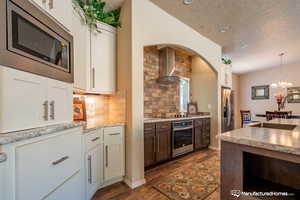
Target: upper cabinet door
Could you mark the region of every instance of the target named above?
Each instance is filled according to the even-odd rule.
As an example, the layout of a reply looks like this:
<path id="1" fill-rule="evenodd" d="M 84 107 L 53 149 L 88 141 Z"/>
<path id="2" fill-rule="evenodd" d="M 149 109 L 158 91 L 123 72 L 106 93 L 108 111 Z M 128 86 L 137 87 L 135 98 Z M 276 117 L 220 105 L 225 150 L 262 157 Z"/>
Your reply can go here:
<path id="1" fill-rule="evenodd" d="M 72 0 L 30 0 L 33 4 L 39 6 L 37 7 L 42 8 L 41 10 L 49 14 L 62 26 L 66 29 L 70 31 L 72 27 Z"/>
<path id="2" fill-rule="evenodd" d="M 22 130 L 32 128 L 43 126 L 49 120 L 48 115 L 48 109 L 47 92 L 45 89 L 47 86 L 47 79 L 45 78 L 6 67 L 0 66 L 0 111 L 0 133 L 9 132 L 18 130 Z"/>
<path id="3" fill-rule="evenodd" d="M 49 10 L 51 15 L 68 30 L 71 31 L 72 27 L 72 8 L 73 10 L 72 0 L 47 0 L 47 4 L 46 6 Z"/>
<path id="4" fill-rule="evenodd" d="M 97 31 L 92 31 L 91 34 L 91 91 L 104 94 L 110 94 L 115 92 L 116 78 L 116 35 L 115 31 L 101 28 Z"/>
<path id="5" fill-rule="evenodd" d="M 46 9 L 46 2 L 48 1 L 44 0 L 30 0 L 32 3 L 40 7 L 41 8 Z"/>
<path id="6" fill-rule="evenodd" d="M 87 26 L 79 15 L 77 11 L 73 10 L 72 24 L 72 33 L 74 40 L 74 87 L 77 89 L 85 90 L 86 91 L 90 90 L 90 31 L 88 26 Z"/>
<path id="7" fill-rule="evenodd" d="M 48 82 L 48 98 L 47 98 L 49 102 L 49 123 L 53 124 L 57 123 L 61 123 L 68 122 L 72 121 L 72 104 L 73 106 L 72 93 L 73 85 L 71 84 L 49 79 Z"/>

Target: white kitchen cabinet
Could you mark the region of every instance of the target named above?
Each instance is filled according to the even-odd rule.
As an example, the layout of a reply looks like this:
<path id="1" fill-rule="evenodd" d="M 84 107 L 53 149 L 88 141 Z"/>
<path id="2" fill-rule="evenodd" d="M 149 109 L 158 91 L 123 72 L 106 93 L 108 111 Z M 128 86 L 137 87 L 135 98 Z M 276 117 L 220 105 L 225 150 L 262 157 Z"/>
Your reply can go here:
<path id="1" fill-rule="evenodd" d="M 112 127 L 108 128 L 104 128 L 103 132 L 104 136 L 104 164 L 105 162 L 104 169 L 104 180 L 105 182 L 113 180 L 124 176 L 125 174 L 125 154 L 124 135 L 124 131 L 123 127 Z"/>
<path id="2" fill-rule="evenodd" d="M 76 10 L 73 10 L 72 24 L 72 34 L 74 38 L 74 88 L 87 91 L 90 89 L 91 85 L 90 81 L 91 79 L 90 62 L 91 58 L 90 53 L 90 30 L 88 26 L 87 26 L 79 15 Z"/>
<path id="3" fill-rule="evenodd" d="M 82 132 L 81 128 L 75 128 L 63 131 L 44 136 L 34 138 L 2 146 L 2 150 L 6 152 L 8 159 L 6 162 L 7 166 L 5 169 L 6 180 L 5 181 L 5 190 L 4 199 L 9 200 L 22 200 L 26 199 L 35 200 L 45 199 L 50 200 L 54 200 L 69 199 L 80 200 L 84 199 L 83 165 Z"/>
<path id="4" fill-rule="evenodd" d="M 51 79 L 49 79 L 47 84 L 48 88 L 47 89 L 47 93 L 48 97 L 47 98 L 49 102 L 49 123 L 53 124 L 60 123 L 68 122 L 72 121 L 73 118 L 72 113 L 72 105 L 69 103 L 73 101 L 73 85 Z"/>
<path id="5" fill-rule="evenodd" d="M 85 135 L 85 177 L 86 191 L 86 195 L 88 200 L 92 198 L 95 193 L 103 184 L 103 142 L 102 129 L 98 129 L 98 130 L 93 131 Z"/>
<path id="6" fill-rule="evenodd" d="M 107 26 L 99 23 L 98 31 L 91 31 L 91 59 L 92 81 L 92 91 L 94 92 L 106 94 L 112 93 L 115 91 L 116 79 L 116 33 L 114 29 Z"/>
<path id="7" fill-rule="evenodd" d="M 116 88 L 116 29 L 113 27 L 102 23 L 98 23 L 98 31 L 89 28 L 82 20 L 79 15 L 77 11 L 73 11 L 73 22 L 74 52 L 74 87 L 91 93 L 106 94 L 111 94 L 115 92 Z"/>
<path id="8" fill-rule="evenodd" d="M 42 126 L 47 123 L 46 119 L 47 100 L 47 93 L 46 89 L 47 85 L 47 79 L 43 77 L 20 71 L 1 66 L 0 67 L 0 110 L 0 133 L 8 132 Z"/>
<path id="9" fill-rule="evenodd" d="M 66 83 L 25 72 L 2 66 L 1 65 L 0 72 L 0 132 L 2 133 L 15 131 L 39 127 L 47 125 L 73 121 L 72 120 L 72 107 L 73 103 L 72 98 L 72 84 Z"/>
<path id="10" fill-rule="evenodd" d="M 6 181 L 5 174 L 5 167 L 6 161 L 5 161 L 1 163 L 0 161 L 0 178 L 1 176 L 0 181 L 0 199 L 2 199 L 0 200 L 5 199 L 5 185 Z"/>
<path id="11" fill-rule="evenodd" d="M 72 0 L 30 0 L 30 1 L 44 12 L 54 19 L 58 23 L 69 31 L 71 30 L 72 26 L 72 8 L 73 10 L 72 4 Z"/>
<path id="12" fill-rule="evenodd" d="M 231 65 L 227 65 L 223 64 L 223 66 L 221 68 L 221 84 L 222 86 L 231 88 L 232 86 L 232 69 Z"/>
<path id="13" fill-rule="evenodd" d="M 86 158 L 86 166 L 87 188 L 87 199 L 91 199 L 95 193 L 103 183 L 103 144 L 99 144 L 88 152 L 87 151 Z"/>

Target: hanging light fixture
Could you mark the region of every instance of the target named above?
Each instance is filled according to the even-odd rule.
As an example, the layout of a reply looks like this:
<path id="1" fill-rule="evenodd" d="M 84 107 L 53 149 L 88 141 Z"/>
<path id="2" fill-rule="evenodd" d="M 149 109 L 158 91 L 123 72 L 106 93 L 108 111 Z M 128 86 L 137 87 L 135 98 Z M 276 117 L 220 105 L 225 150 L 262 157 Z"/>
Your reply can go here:
<path id="1" fill-rule="evenodd" d="M 276 83 L 272 83 L 271 86 L 271 87 L 276 88 L 281 87 L 279 88 L 284 88 L 291 87 L 293 84 L 292 83 L 287 81 L 286 79 L 286 81 L 282 80 L 278 80 L 280 81 Z M 280 58 L 280 68 L 284 67 L 283 66 L 283 57 L 285 54 L 283 53 L 281 53 L 279 54 Z M 281 75 L 283 74 L 282 72 Z"/>

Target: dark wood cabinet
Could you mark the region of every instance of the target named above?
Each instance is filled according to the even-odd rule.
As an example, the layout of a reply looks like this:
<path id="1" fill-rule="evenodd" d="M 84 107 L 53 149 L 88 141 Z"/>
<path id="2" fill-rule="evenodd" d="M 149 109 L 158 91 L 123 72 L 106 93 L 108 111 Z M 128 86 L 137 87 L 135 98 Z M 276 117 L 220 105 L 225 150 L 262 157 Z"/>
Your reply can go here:
<path id="1" fill-rule="evenodd" d="M 169 122 L 162 122 L 160 123 L 146 123 L 144 126 L 144 155 L 145 167 L 148 167 L 157 163 L 168 160 L 171 158 L 171 123 Z"/>
<path id="2" fill-rule="evenodd" d="M 157 143 L 156 156 L 156 161 L 159 162 L 163 161 L 168 160 L 171 158 L 171 123 L 169 122 L 163 122 L 161 123 L 157 123 L 156 126 L 156 139 Z"/>
<path id="3" fill-rule="evenodd" d="M 195 150 L 203 149 L 208 147 L 210 143 L 210 118 L 205 118 L 203 119 L 198 119 L 194 120 L 194 146 Z"/>
<path id="4" fill-rule="evenodd" d="M 144 129 L 144 158 L 145 166 L 150 166 L 156 163 L 156 159 L 155 150 L 156 146 L 155 141 L 156 143 L 155 130 L 155 124 L 153 123 L 149 124 L 145 124 Z"/>

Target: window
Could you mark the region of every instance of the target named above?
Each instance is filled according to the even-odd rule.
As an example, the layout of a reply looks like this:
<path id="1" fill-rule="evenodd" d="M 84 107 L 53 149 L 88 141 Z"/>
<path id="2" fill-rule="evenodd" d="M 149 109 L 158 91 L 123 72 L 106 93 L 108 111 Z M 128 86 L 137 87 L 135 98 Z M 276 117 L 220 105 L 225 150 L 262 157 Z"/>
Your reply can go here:
<path id="1" fill-rule="evenodd" d="M 188 78 L 181 78 L 180 81 L 180 112 L 187 112 L 187 106 L 189 102 L 190 94 L 190 79 Z"/>

